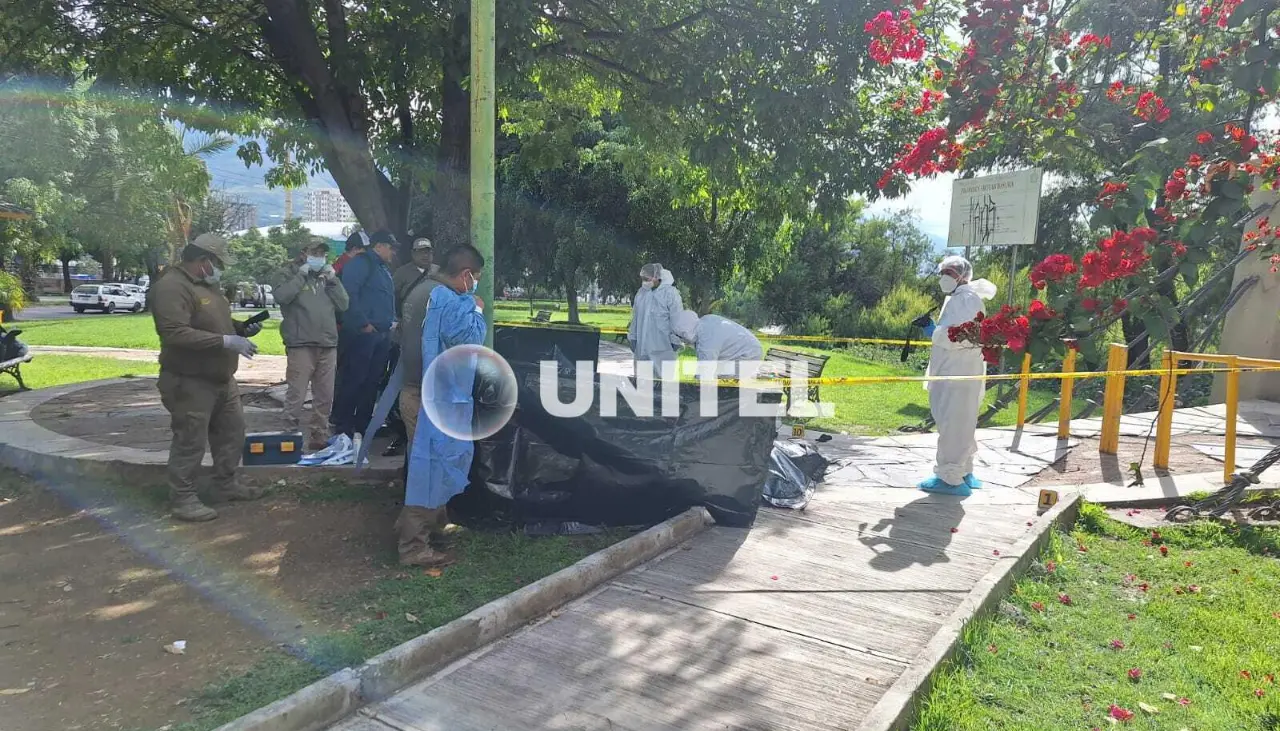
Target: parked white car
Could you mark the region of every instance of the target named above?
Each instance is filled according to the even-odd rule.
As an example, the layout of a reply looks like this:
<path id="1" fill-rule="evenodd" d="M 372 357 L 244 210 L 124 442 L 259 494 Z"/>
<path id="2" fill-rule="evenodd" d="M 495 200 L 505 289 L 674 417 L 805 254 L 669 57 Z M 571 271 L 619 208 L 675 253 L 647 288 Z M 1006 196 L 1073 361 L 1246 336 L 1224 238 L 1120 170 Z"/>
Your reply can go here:
<path id="1" fill-rule="evenodd" d="M 88 310 L 97 310 L 110 313 L 120 310 L 139 312 L 145 307 L 145 294 L 138 292 L 130 292 L 121 284 L 81 285 L 72 291 L 71 304 L 76 313 L 82 313 Z"/>

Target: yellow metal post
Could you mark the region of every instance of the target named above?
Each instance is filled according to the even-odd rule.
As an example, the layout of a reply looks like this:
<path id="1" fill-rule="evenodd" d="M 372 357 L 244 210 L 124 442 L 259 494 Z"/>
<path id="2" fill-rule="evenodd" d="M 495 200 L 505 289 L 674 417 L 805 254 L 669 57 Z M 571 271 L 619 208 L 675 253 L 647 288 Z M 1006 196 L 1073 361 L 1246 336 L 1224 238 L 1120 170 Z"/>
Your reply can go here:
<path id="1" fill-rule="evenodd" d="M 1105 454 L 1116 454 L 1118 450 L 1120 418 L 1123 402 L 1125 379 L 1124 375 L 1111 375 L 1106 377 L 1102 428 L 1099 440 L 1099 452 Z M 1107 365 L 1107 371 L 1113 373 L 1127 369 L 1127 347 L 1122 344 L 1112 343 L 1109 350 Z"/>
<path id="2" fill-rule="evenodd" d="M 1153 466 L 1158 469 L 1168 469 L 1171 442 L 1171 433 L 1173 412 L 1175 407 L 1175 398 L 1177 377 L 1173 370 L 1179 360 L 1173 352 L 1166 351 L 1161 358 L 1161 368 L 1164 372 L 1161 377 L 1159 395 L 1159 409 L 1157 417 L 1156 439 Z"/>
<path id="3" fill-rule="evenodd" d="M 1226 422 L 1224 465 L 1224 471 L 1223 478 L 1224 484 L 1230 483 L 1235 468 L 1238 406 L 1239 392 L 1239 358 L 1231 355 L 1226 364 L 1230 369 L 1226 375 L 1226 392 L 1225 396 Z"/>
<path id="4" fill-rule="evenodd" d="M 1021 373 L 1024 377 L 1020 379 L 1019 386 L 1017 418 L 1016 426 L 1019 430 L 1024 426 L 1026 417 L 1029 386 L 1029 379 L 1025 377 L 1030 371 L 1032 358 L 1030 352 L 1025 353 L 1022 362 Z"/>
<path id="5" fill-rule="evenodd" d="M 1074 348 L 1068 348 L 1062 367 L 1062 372 L 1065 376 L 1061 379 L 1060 394 L 1060 409 L 1057 435 L 1058 439 L 1067 439 L 1070 435 L 1070 422 L 1072 414 L 1072 403 L 1074 379 L 1069 376 L 1075 372 L 1077 352 Z"/>

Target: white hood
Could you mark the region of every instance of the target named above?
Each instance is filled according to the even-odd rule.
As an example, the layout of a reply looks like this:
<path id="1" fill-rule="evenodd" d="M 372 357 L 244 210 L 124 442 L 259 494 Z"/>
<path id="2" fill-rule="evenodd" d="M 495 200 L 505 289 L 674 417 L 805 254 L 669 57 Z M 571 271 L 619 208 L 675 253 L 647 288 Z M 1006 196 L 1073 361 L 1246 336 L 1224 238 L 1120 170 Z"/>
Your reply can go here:
<path id="1" fill-rule="evenodd" d="M 986 279 L 975 279 L 964 285 L 968 287 L 983 300 L 990 300 L 994 298 L 997 292 L 997 288 L 993 283 Z"/>

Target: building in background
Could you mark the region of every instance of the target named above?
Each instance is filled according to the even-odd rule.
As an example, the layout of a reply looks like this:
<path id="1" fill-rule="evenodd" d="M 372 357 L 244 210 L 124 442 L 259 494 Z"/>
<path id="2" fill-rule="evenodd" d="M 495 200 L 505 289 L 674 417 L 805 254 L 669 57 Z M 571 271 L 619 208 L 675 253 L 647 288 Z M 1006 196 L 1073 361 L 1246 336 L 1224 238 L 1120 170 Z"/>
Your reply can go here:
<path id="1" fill-rule="evenodd" d="M 311 189 L 307 194 L 306 211 L 306 219 L 311 221 L 332 222 L 352 222 L 357 219 L 338 189 L 332 188 Z"/>
<path id="2" fill-rule="evenodd" d="M 241 201 L 235 201 L 227 200 L 226 204 L 225 225 L 227 231 L 238 231 L 258 227 L 258 205 Z"/>

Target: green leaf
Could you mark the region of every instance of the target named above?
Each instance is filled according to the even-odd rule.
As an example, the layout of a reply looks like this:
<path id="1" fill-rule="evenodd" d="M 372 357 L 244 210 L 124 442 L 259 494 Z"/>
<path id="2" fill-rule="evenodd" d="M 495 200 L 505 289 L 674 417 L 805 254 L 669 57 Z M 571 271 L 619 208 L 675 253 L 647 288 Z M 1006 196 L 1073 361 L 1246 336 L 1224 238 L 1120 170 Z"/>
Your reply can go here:
<path id="1" fill-rule="evenodd" d="M 1181 236 L 1188 243 L 1194 246 L 1204 244 L 1207 240 L 1209 235 L 1210 227 L 1200 222 L 1190 222 L 1191 225 L 1188 231 Z"/>
<path id="2" fill-rule="evenodd" d="M 1220 196 L 1212 200 L 1204 212 L 1203 220 L 1211 222 L 1215 221 L 1222 217 L 1229 218 L 1239 211 L 1243 201 L 1240 199 L 1234 199 L 1224 196 Z"/>
<path id="3" fill-rule="evenodd" d="M 1199 267 L 1194 263 L 1185 259 L 1179 265 L 1179 274 L 1188 287 L 1194 287 L 1198 281 L 1199 275 Z"/>
<path id="4" fill-rule="evenodd" d="M 1272 48 L 1266 44 L 1250 46 L 1245 52 L 1244 57 L 1247 62 L 1251 63 L 1258 63 L 1268 60 L 1273 54 Z"/>
<path id="5" fill-rule="evenodd" d="M 1099 207 L 1093 214 L 1090 219 L 1090 227 L 1093 229 L 1107 228 L 1113 225 L 1115 218 L 1111 209 Z"/>
<path id="6" fill-rule="evenodd" d="M 1243 185 L 1237 181 L 1233 180 L 1227 180 L 1222 183 L 1221 190 L 1221 195 L 1228 198 L 1238 200 L 1243 200 L 1245 196 L 1245 189 Z"/>
<path id="7" fill-rule="evenodd" d="M 1055 65 L 1061 73 L 1066 73 L 1068 69 L 1068 62 L 1065 54 L 1058 54 L 1054 59 Z"/>
<path id="8" fill-rule="evenodd" d="M 1087 317 L 1081 317 L 1072 321 L 1071 326 L 1077 332 L 1081 333 L 1088 332 L 1093 326 L 1093 320 Z"/>
<path id="9" fill-rule="evenodd" d="M 1153 312 L 1146 312 L 1142 314 L 1141 318 L 1145 328 L 1150 337 L 1155 340 L 1168 341 L 1168 329 L 1166 325 L 1159 315 Z"/>

